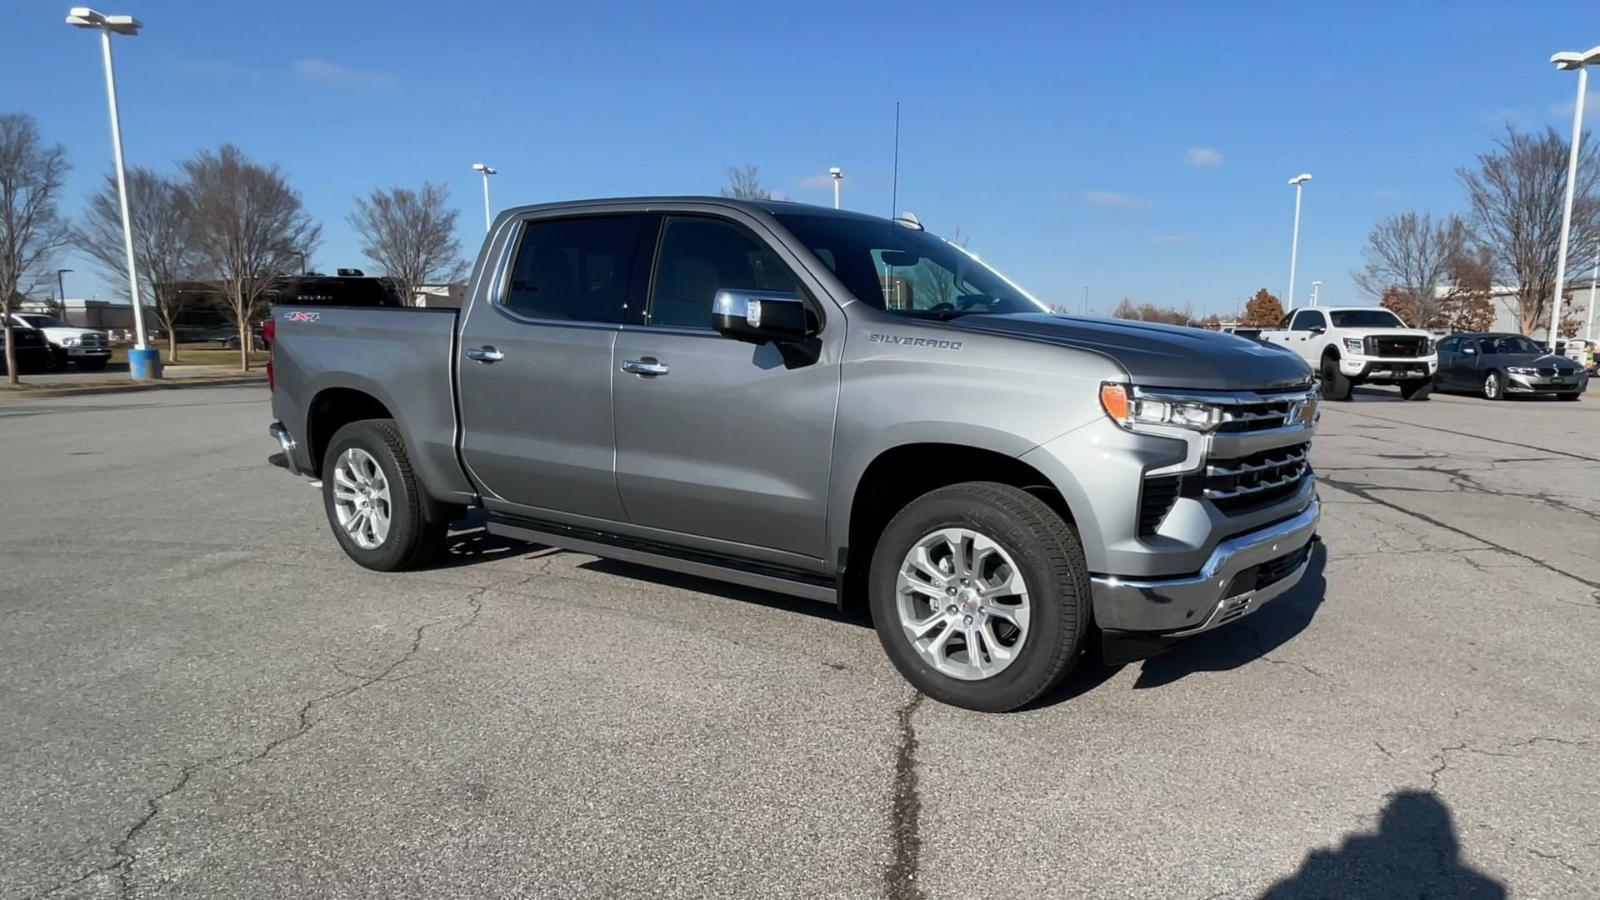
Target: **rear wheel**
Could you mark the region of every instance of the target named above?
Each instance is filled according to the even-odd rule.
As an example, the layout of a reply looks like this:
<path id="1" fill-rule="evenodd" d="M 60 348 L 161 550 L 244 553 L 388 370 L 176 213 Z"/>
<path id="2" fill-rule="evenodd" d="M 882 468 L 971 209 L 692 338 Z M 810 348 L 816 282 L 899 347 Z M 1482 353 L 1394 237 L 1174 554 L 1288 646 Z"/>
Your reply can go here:
<path id="1" fill-rule="evenodd" d="M 1351 399 L 1351 393 L 1353 385 L 1350 379 L 1342 374 L 1340 370 L 1338 357 L 1330 355 L 1323 358 L 1321 371 L 1322 389 L 1323 396 L 1327 399 L 1338 401 L 1347 401 Z"/>
<path id="2" fill-rule="evenodd" d="M 1403 399 L 1409 401 L 1422 401 L 1427 400 L 1433 387 L 1432 379 L 1404 381 L 1399 386 L 1400 393 Z"/>
<path id="3" fill-rule="evenodd" d="M 1024 705 L 1061 681 L 1080 652 L 1090 620 L 1090 585 L 1081 545 L 1074 530 L 1043 502 L 1020 489 L 995 483 L 971 482 L 937 489 L 911 502 L 889 522 L 876 546 L 871 567 L 869 596 L 875 626 L 890 661 L 917 689 L 939 701 L 978 711 L 1003 712 Z"/>
<path id="4" fill-rule="evenodd" d="M 1490 371 L 1485 376 L 1482 387 L 1482 391 L 1484 398 L 1493 401 L 1504 399 L 1504 385 L 1503 378 L 1498 371 Z"/>
<path id="5" fill-rule="evenodd" d="M 335 537 L 350 558 L 365 567 L 381 571 L 397 571 L 418 567 L 430 561 L 443 545 L 446 523 L 429 521 L 425 516 L 426 504 L 408 459 L 403 440 L 391 419 L 371 419 L 350 423 L 339 429 L 328 445 L 322 466 L 324 506 Z"/>

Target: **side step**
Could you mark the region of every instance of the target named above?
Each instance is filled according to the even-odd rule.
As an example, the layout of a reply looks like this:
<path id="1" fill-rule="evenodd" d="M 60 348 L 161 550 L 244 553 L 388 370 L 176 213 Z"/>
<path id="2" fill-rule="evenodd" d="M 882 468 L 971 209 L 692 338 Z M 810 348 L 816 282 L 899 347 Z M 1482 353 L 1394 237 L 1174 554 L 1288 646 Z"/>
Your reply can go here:
<path id="1" fill-rule="evenodd" d="M 808 572 L 731 558 L 695 550 L 557 523 L 490 512 L 487 527 L 489 533 L 594 555 L 834 604 L 839 602 L 836 580 Z"/>

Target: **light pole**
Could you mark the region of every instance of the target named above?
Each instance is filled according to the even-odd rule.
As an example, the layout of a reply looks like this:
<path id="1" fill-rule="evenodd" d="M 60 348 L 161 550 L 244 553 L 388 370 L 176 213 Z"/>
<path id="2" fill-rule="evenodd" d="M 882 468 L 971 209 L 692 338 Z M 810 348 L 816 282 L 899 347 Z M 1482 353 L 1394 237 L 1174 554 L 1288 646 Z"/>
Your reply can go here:
<path id="1" fill-rule="evenodd" d="M 1297 259 L 1298 236 L 1300 217 L 1302 185 L 1313 177 L 1308 173 L 1302 173 L 1289 180 L 1289 184 L 1295 186 L 1295 208 L 1293 224 L 1291 251 L 1291 261 L 1287 299 L 1290 310 L 1294 308 L 1294 289 Z"/>
<path id="2" fill-rule="evenodd" d="M 63 316 L 65 315 L 64 298 L 65 300 L 63 274 L 75 271 L 71 269 L 61 268 L 56 270 L 58 282 L 58 287 L 57 300 L 62 303 L 62 310 Z"/>
<path id="3" fill-rule="evenodd" d="M 1320 285 L 1323 282 L 1319 281 L 1312 281 L 1312 292 L 1310 300 L 1310 305 L 1313 309 L 1318 306 L 1318 302 Z"/>
<path id="4" fill-rule="evenodd" d="M 1088 318 L 1089 312 L 1089 286 L 1084 286 L 1084 316 Z"/>
<path id="5" fill-rule="evenodd" d="M 1591 284 L 1587 314 L 1587 320 L 1585 330 L 1585 341 L 1593 341 L 1593 328 L 1596 299 L 1596 288 L 1597 280 L 1600 280 L 1600 251 L 1597 251 L 1594 267 L 1591 274 Z"/>
<path id="6" fill-rule="evenodd" d="M 1577 70 L 1578 84 L 1573 124 L 1573 134 L 1570 148 L 1554 294 L 1548 339 L 1548 347 L 1553 353 L 1559 332 L 1561 307 L 1567 261 L 1571 214 L 1573 206 L 1587 78 L 1587 65 L 1600 62 L 1600 45 L 1583 52 L 1561 52 L 1553 55 L 1550 60 L 1561 70 Z"/>
<path id="7" fill-rule="evenodd" d="M 832 181 L 834 199 L 833 206 L 836 210 L 840 208 L 840 186 L 842 179 L 842 169 L 836 166 L 829 169 L 829 175 Z"/>
<path id="8" fill-rule="evenodd" d="M 472 169 L 482 174 L 483 185 L 485 228 L 487 234 L 492 224 L 489 190 L 489 176 L 497 174 L 497 170 L 483 163 L 473 163 Z"/>
<path id="9" fill-rule="evenodd" d="M 131 37 L 136 35 L 143 25 L 131 15 L 105 15 L 86 7 L 73 7 L 65 21 L 76 27 L 100 30 L 111 130 L 135 333 L 135 347 L 128 352 L 130 373 L 134 381 L 160 377 L 160 361 L 158 351 L 147 348 L 132 234 L 112 54 L 111 37 L 113 33 Z"/>

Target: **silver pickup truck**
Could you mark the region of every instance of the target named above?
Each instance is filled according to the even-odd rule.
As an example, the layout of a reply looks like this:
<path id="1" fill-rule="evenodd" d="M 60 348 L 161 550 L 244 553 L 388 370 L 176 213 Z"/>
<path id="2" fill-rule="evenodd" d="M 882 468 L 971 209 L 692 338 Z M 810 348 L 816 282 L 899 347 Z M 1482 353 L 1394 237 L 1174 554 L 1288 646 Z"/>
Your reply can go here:
<path id="1" fill-rule="evenodd" d="M 463 309 L 361 309 L 291 305 L 272 312 L 273 434 L 291 471 L 319 480 L 333 535 L 356 563 L 385 572 L 425 564 L 442 546 L 446 527 L 471 510 L 498 534 L 841 604 L 864 599 L 888 657 L 914 686 L 943 702 L 990 712 L 1021 707 L 1057 683 L 1094 640 L 1110 648 L 1157 646 L 1237 620 L 1293 586 L 1305 571 L 1321 512 L 1308 457 L 1319 401 L 1309 367 L 1295 355 L 1230 335 L 1137 322 L 1059 316 L 972 254 L 915 224 L 790 203 L 655 197 L 512 208 L 498 216 L 476 263 Z"/>

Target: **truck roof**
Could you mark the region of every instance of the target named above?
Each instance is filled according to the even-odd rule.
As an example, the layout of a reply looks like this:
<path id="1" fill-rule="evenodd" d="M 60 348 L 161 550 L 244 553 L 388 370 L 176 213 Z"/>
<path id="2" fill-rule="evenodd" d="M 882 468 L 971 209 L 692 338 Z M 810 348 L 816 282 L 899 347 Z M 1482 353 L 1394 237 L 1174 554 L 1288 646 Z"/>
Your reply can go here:
<path id="1" fill-rule="evenodd" d="M 505 209 L 500 215 L 522 215 L 527 213 L 570 209 L 591 209 L 612 206 L 633 208 L 657 206 L 672 207 L 687 205 L 708 205 L 770 213 L 799 213 L 881 221 L 889 221 L 883 217 L 846 210 L 837 210 L 830 207 L 791 201 L 730 198 L 719 196 L 684 195 L 680 196 L 650 196 L 583 199 L 524 205 Z"/>

